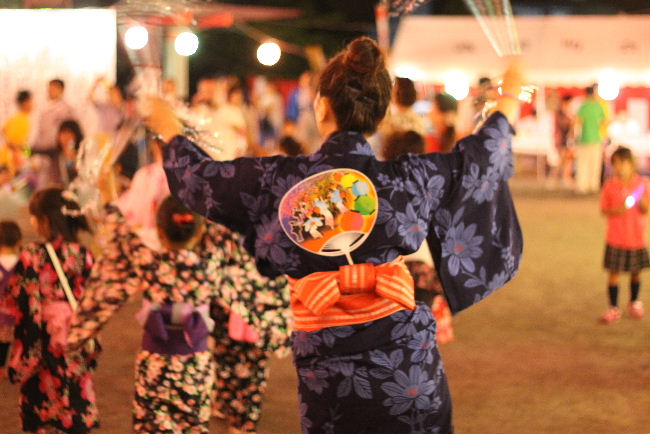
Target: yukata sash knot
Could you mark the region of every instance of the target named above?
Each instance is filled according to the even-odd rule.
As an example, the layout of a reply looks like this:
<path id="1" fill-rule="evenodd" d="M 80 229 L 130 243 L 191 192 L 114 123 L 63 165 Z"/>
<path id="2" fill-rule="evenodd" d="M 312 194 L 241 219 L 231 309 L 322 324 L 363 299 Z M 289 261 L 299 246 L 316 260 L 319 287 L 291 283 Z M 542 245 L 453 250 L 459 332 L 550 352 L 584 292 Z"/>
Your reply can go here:
<path id="1" fill-rule="evenodd" d="M 137 320 L 144 326 L 144 334 L 142 344 L 143 349 L 152 352 L 169 355 L 178 354 L 184 355 L 207 350 L 207 338 L 214 325 L 214 321 L 209 316 L 209 305 L 194 306 L 190 303 L 151 303 L 145 300 L 141 310 L 136 316 Z"/>
<path id="2" fill-rule="evenodd" d="M 414 291 L 414 283 L 402 256 L 389 263 L 374 265 L 369 263 L 341 266 L 338 271 L 319 272 L 311 274 L 300 279 L 289 278 L 292 289 L 292 305 L 296 318 L 295 329 L 310 331 L 326 327 L 354 324 L 378 319 L 403 309 L 413 310 L 415 306 Z"/>

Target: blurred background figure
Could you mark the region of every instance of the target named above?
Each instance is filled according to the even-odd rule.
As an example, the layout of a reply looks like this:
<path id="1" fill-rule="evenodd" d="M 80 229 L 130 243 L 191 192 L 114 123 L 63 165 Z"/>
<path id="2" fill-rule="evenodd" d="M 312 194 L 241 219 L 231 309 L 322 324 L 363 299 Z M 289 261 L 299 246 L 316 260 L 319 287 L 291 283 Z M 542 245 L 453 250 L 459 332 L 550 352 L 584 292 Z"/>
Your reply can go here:
<path id="1" fill-rule="evenodd" d="M 602 161 L 603 154 L 602 147 L 603 138 L 601 129 L 606 120 L 606 116 L 601 104 L 595 97 L 595 87 L 592 86 L 585 89 L 586 96 L 584 101 L 577 112 L 576 125 L 579 129 L 578 139 L 576 145 L 576 188 L 578 193 L 586 194 L 591 193 L 598 192 L 600 188 Z"/>
<path id="2" fill-rule="evenodd" d="M 57 179 L 57 174 L 54 172 L 57 165 L 55 161 L 60 151 L 57 140 L 60 125 L 63 121 L 76 119 L 75 113 L 73 109 L 64 99 L 64 93 L 65 85 L 63 81 L 59 79 L 54 79 L 49 82 L 47 92 L 48 96 L 48 100 L 40 114 L 38 122 L 37 135 L 31 149 L 33 155 L 39 157 L 35 162 L 34 169 L 38 174 L 39 180 L 38 187 L 42 188 Z"/>
<path id="3" fill-rule="evenodd" d="M 455 98 L 448 94 L 440 92 L 435 94 L 432 105 L 430 115 L 430 120 L 434 131 L 431 142 L 427 148 L 428 152 L 436 151 L 446 153 L 452 150 L 456 142 L 457 137 L 455 124 L 457 116 L 458 104 Z"/>
<path id="4" fill-rule="evenodd" d="M 33 101 L 31 93 L 26 90 L 22 90 L 17 93 L 16 102 L 19 110 L 4 124 L 2 131 L 5 140 L 4 145 L 0 145 L 0 164 L 6 165 L 13 177 L 20 171 L 29 151 L 29 141 L 31 130 L 31 120 L 30 116 L 33 109 Z"/>
<path id="5" fill-rule="evenodd" d="M 252 100 L 254 109 L 259 123 L 259 144 L 265 148 L 272 147 L 280 135 L 284 120 L 284 106 L 282 96 L 274 83 L 270 82 L 263 76 L 258 76 L 255 80 L 253 84 Z"/>
<path id="6" fill-rule="evenodd" d="M 392 102 L 390 109 L 390 115 L 385 122 L 385 132 L 387 136 L 397 132 L 413 131 L 421 135 L 425 132 L 423 120 L 413 111 L 413 106 L 417 99 L 417 92 L 413 81 L 407 78 L 397 77 L 395 80 L 393 89 Z"/>
<path id="7" fill-rule="evenodd" d="M 57 164 L 53 171 L 56 175 L 53 183 L 66 187 L 73 181 L 77 174 L 75 165 L 79 149 L 84 137 L 83 133 L 79 124 L 74 120 L 70 119 L 65 121 L 60 125 L 57 137 L 58 154 L 55 160 Z"/>
<path id="8" fill-rule="evenodd" d="M 98 77 L 91 88 L 88 95 L 88 101 L 92 104 L 96 111 L 98 121 L 97 126 L 98 137 L 100 141 L 114 141 L 116 135 L 125 118 L 125 101 L 123 93 L 119 86 L 115 84 L 111 84 L 103 77 Z"/>
<path id="9" fill-rule="evenodd" d="M 572 186 L 573 180 L 574 140 L 574 115 L 571 110 L 571 105 L 574 98 L 570 95 L 564 95 L 561 99 L 560 104 L 555 113 L 555 123 L 554 136 L 556 149 L 560 157 L 560 163 L 558 169 L 558 175 L 564 186 Z"/>
<path id="10" fill-rule="evenodd" d="M 163 80 L 162 87 L 162 97 L 174 107 L 178 107 L 183 104 L 183 100 L 178 94 L 176 83 L 174 79 L 168 77 Z"/>
<path id="11" fill-rule="evenodd" d="M 300 76 L 298 82 L 298 87 L 290 94 L 286 110 L 286 119 L 296 124 L 296 139 L 304 145 L 305 152 L 308 154 L 315 152 L 321 144 L 321 138 L 317 128 L 313 107 L 313 103 L 315 96 L 315 86 L 316 76 L 310 71 L 305 71 Z"/>
<path id="12" fill-rule="evenodd" d="M 245 101 L 243 88 L 238 84 L 234 84 L 228 91 L 228 95 L 226 103 L 220 105 L 216 111 L 215 116 L 217 124 L 220 128 L 223 139 L 223 150 L 220 157 L 226 160 L 232 159 L 244 155 L 248 147 L 249 137 L 248 125 L 245 110 Z"/>

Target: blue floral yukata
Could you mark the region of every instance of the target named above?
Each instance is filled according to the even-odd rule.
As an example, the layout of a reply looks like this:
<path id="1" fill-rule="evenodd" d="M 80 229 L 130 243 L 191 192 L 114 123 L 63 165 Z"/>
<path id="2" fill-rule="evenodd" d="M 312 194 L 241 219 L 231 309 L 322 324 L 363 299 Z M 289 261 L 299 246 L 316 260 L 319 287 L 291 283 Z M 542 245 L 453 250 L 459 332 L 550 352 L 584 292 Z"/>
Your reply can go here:
<path id="1" fill-rule="evenodd" d="M 511 148 L 512 127 L 501 113 L 494 113 L 475 134 L 460 141 L 451 154 L 406 155 L 395 161 L 379 162 L 364 137 L 356 132 L 335 132 L 313 155 L 294 157 L 239 158 L 233 161 L 214 162 L 184 136 L 176 136 L 165 149 L 165 168 L 172 193 L 191 209 L 244 235 L 246 248 L 254 255 L 260 272 L 269 276 L 286 274 L 297 279 L 318 271 L 333 271 L 348 263 L 344 257 L 326 257 L 311 253 L 294 244 L 282 230 L 278 217 L 279 203 L 287 191 L 307 177 L 333 168 L 349 168 L 362 172 L 373 182 L 379 197 L 377 222 L 367 239 L 351 256 L 355 263 L 383 264 L 416 251 L 427 236 L 437 270 L 451 309 L 455 313 L 479 301 L 509 281 L 517 271 L 521 259 L 523 239 L 507 183 L 513 172 Z M 431 310 L 421 303 L 412 311 L 403 310 L 375 321 L 359 324 L 326 328 L 311 332 L 295 331 L 293 337 L 294 360 L 298 373 L 301 421 L 303 433 L 452 433 L 451 400 L 435 337 L 436 325 Z"/>

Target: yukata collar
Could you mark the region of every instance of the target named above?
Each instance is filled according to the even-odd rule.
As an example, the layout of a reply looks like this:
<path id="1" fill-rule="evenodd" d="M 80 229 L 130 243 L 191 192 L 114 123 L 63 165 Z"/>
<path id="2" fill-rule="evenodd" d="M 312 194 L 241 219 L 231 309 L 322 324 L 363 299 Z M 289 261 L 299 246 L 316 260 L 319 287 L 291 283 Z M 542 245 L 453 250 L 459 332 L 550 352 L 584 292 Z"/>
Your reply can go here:
<path id="1" fill-rule="evenodd" d="M 360 155 L 375 156 L 373 149 L 361 132 L 351 131 L 336 131 L 327 138 L 320 148 L 317 153 L 325 155 L 338 154 L 353 154 Z"/>

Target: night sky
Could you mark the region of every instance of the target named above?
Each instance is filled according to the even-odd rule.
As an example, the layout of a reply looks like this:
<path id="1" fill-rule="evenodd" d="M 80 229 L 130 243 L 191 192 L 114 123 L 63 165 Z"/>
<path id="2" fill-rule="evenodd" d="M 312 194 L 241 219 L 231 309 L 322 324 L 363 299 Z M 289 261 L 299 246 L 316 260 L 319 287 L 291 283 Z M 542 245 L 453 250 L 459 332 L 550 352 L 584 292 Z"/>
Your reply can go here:
<path id="1" fill-rule="evenodd" d="M 302 17 L 293 20 L 251 23 L 252 26 L 272 37 L 301 46 L 312 44 L 321 45 L 327 55 L 331 55 L 343 47 L 348 41 L 361 34 L 374 34 L 374 6 L 378 0 L 231 0 L 223 3 L 245 4 L 263 6 L 295 7 L 302 9 Z M 265 74 L 272 78 L 295 78 L 309 66 L 303 57 L 284 53 L 279 63 L 270 68 L 260 65 L 254 56 L 259 43 L 234 28 L 206 30 L 197 33 L 200 39 L 199 51 L 190 58 L 190 78 L 192 91 L 197 80 L 202 77 L 233 73 L 243 77 L 253 74 Z M 546 14 L 649 14 L 650 9 L 648 0 L 511 0 L 515 15 Z M 425 14 L 469 14 L 463 0 L 432 0 L 421 7 L 414 13 Z M 116 0 L 74 0 L 75 7 L 94 6 L 110 6 Z M 119 76 L 126 76 L 124 63 L 120 61 L 118 66 Z M 21 0 L 0 0 L 0 4 L 7 2 L 21 3 Z M 397 26 L 397 18 L 390 23 L 393 29 Z"/>

